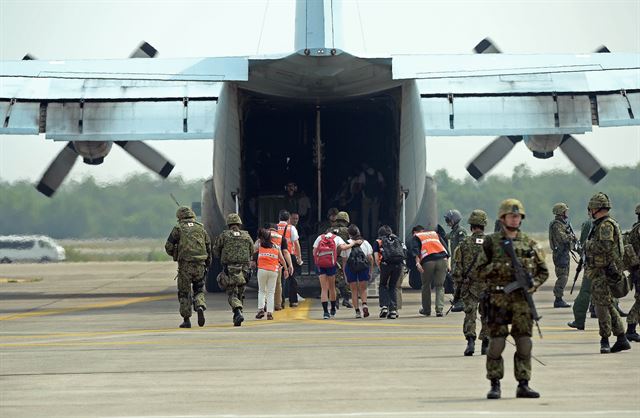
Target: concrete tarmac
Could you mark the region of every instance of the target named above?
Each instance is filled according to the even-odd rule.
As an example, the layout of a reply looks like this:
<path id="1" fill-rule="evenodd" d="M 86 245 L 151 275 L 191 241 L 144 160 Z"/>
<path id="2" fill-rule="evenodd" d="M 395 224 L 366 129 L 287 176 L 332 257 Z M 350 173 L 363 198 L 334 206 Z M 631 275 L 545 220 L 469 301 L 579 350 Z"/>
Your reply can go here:
<path id="1" fill-rule="evenodd" d="M 542 318 L 543 340 L 534 334 L 534 355 L 547 365 L 534 362 L 531 386 L 542 394 L 540 399 L 515 399 L 516 382 L 513 376 L 513 346 L 507 345 L 504 356 L 503 400 L 485 400 L 489 384 L 485 377 L 485 358 L 479 355 L 480 343 L 473 357 L 462 356 L 466 343 L 462 335 L 463 313 L 452 313 L 443 318 L 419 316 L 420 292 L 405 288 L 403 307 L 397 320 L 378 319 L 377 298 L 370 302 L 372 317 L 355 320 L 353 311 L 342 307 L 334 320 L 322 320 L 320 300 L 310 297 L 298 307 L 276 312 L 274 321 L 255 320 L 256 292 L 250 291 L 245 302 L 245 323 L 233 328 L 225 294 L 207 294 L 206 326 L 199 328 L 194 317 L 192 329 L 180 329 L 174 263 L 126 263 L 17 264 L 0 266 L 0 417 L 328 417 L 513 416 L 532 417 L 579 416 L 640 417 L 640 344 L 632 343 L 632 350 L 616 354 L 600 355 L 597 319 L 588 319 L 586 332 L 569 329 L 565 323 L 573 319 L 571 309 L 552 309 L 553 275 L 534 297 Z M 633 301 L 630 295 L 621 302 L 626 311 Z"/>

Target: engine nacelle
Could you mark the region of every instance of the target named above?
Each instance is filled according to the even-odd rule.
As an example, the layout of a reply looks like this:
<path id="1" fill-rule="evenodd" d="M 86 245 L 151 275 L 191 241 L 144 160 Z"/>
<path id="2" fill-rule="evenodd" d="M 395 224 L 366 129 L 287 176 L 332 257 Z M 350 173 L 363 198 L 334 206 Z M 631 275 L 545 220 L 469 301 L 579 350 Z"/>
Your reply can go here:
<path id="1" fill-rule="evenodd" d="M 91 165 L 98 165 L 103 163 L 104 159 L 111 150 L 113 143 L 109 141 L 100 142 L 92 141 L 74 141 L 73 146 L 76 152 L 83 157 L 84 163 Z"/>
<path id="2" fill-rule="evenodd" d="M 555 148 L 556 150 L 562 141 L 563 135 L 536 135 L 526 136 L 526 134 L 523 138 L 525 144 L 533 153 L 534 157 L 542 159 L 546 159 L 552 157 L 554 153 Z"/>

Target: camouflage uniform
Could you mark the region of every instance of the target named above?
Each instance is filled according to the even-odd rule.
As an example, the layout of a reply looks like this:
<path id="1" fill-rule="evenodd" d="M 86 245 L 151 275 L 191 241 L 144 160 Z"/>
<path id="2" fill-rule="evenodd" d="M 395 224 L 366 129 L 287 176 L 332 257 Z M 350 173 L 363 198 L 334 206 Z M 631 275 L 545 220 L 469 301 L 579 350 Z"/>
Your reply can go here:
<path id="1" fill-rule="evenodd" d="M 510 333 L 515 340 L 516 350 L 514 354 L 514 376 L 520 383 L 518 388 L 517 397 L 539 397 L 537 393 L 528 388 L 527 383 L 531 378 L 532 320 L 532 312 L 521 289 L 508 294 L 504 293 L 503 287 L 514 281 L 514 272 L 511 259 L 505 252 L 501 245 L 503 240 L 507 239 L 505 229 L 499 232 L 487 236 L 482 244 L 483 250 L 479 264 L 479 277 L 485 284 L 488 298 L 487 313 L 488 330 L 490 339 L 486 362 L 487 378 L 492 381 L 492 392 L 488 393 L 489 398 L 500 398 L 499 380 L 504 376 L 504 367 L 502 353 L 505 347 L 506 338 Z M 533 290 L 539 288 L 547 279 L 549 275 L 543 251 L 540 245 L 518 229 L 515 238 L 511 238 L 516 256 L 525 270 L 530 274 L 533 281 Z M 524 207 L 517 199 L 506 199 L 500 206 L 498 218 L 502 219 L 507 213 L 518 213 L 525 217 Z M 490 396 L 494 389 L 497 390 L 497 396 Z M 522 385 L 524 394 L 519 393 Z M 507 327 L 511 323 L 511 330 Z"/>
<path id="2" fill-rule="evenodd" d="M 447 234 L 445 238 L 449 243 L 449 247 L 450 249 L 449 254 L 454 254 L 456 249 L 468 235 L 465 229 L 460 226 L 460 223 L 456 223 L 451 229 L 451 231 Z M 452 274 L 454 274 L 454 266 L 452 266 Z"/>
<path id="3" fill-rule="evenodd" d="M 481 230 L 480 232 L 473 232 L 471 236 L 465 238 L 458 246 L 453 258 L 453 277 L 456 288 L 456 297 L 459 293 L 464 304 L 465 317 L 463 324 L 463 331 L 465 338 L 476 339 L 476 315 L 479 305 L 480 296 L 484 289 L 483 284 L 478 278 L 474 266 L 479 260 L 485 235 Z M 487 332 L 486 319 L 481 310 L 481 327 L 479 339 L 483 339 L 487 337 Z M 481 222 L 480 220 L 474 220 L 473 217 L 477 212 L 485 213 L 481 211 L 473 211 L 471 216 L 469 222 Z M 486 213 L 484 219 L 484 225 L 486 225 Z M 483 225 L 479 223 L 472 223 L 472 225 Z"/>
<path id="4" fill-rule="evenodd" d="M 350 301 L 352 297 L 350 287 L 347 285 L 344 273 L 343 267 L 339 262 L 336 274 L 336 287 L 338 290 L 338 296 L 343 298 L 343 305 L 352 308 Z M 343 239 L 345 243 L 348 243 L 349 237 L 348 231 L 349 217 L 346 212 L 339 212 L 337 216 L 336 224 L 324 232 L 331 232 Z M 344 259 L 343 263 L 347 261 Z"/>
<path id="5" fill-rule="evenodd" d="M 631 270 L 631 274 L 633 285 L 635 289 L 635 301 L 631 309 L 628 314 L 627 319 L 628 328 L 626 334 L 628 339 L 638 342 L 640 342 L 640 339 L 635 329 L 640 320 L 640 267 L 636 265 Z M 635 252 L 636 257 L 640 257 L 640 220 L 633 225 L 631 230 L 627 235 L 627 240 Z M 640 217 L 640 204 L 636 208 L 635 213 Z"/>
<path id="6" fill-rule="evenodd" d="M 205 272 L 211 261 L 211 244 L 210 239 L 202 224 L 196 222 L 194 213 L 189 207 L 180 207 L 177 212 L 178 223 L 173 228 L 165 244 L 165 250 L 178 264 L 177 286 L 178 290 L 178 298 L 180 306 L 180 315 L 184 318 L 190 318 L 192 314 L 192 304 L 197 309 L 201 308 L 206 311 L 206 305 L 204 291 Z"/>
<path id="7" fill-rule="evenodd" d="M 549 241 L 553 256 L 553 261 L 555 268 L 555 273 L 557 279 L 553 289 L 553 292 L 557 302 L 562 299 L 564 290 L 568 281 L 570 258 L 570 251 L 572 247 L 576 242 L 576 238 L 570 226 L 567 222 L 564 214 L 568 209 L 567 205 L 563 203 L 554 204 L 553 213 L 556 215 L 554 220 L 549 225 Z M 569 307 L 566 303 L 561 307 Z"/>
<path id="8" fill-rule="evenodd" d="M 227 222 L 229 229 L 223 231 L 217 238 L 213 247 L 213 253 L 215 257 L 220 259 L 226 279 L 226 293 L 228 297 L 228 302 L 234 313 L 234 324 L 238 325 L 236 319 L 239 311 L 241 312 L 243 305 L 245 285 L 250 274 L 250 262 L 253 251 L 253 242 L 248 232 L 240 229 L 241 222 L 240 217 L 236 214 L 231 214 L 227 216 Z"/>

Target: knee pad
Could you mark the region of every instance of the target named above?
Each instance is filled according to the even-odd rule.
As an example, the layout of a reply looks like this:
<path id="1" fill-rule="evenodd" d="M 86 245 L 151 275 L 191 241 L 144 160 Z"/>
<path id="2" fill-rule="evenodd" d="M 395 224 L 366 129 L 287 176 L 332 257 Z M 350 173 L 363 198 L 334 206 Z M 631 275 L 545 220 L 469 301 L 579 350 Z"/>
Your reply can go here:
<path id="1" fill-rule="evenodd" d="M 515 339 L 516 349 L 516 354 L 521 358 L 530 358 L 532 350 L 532 341 L 530 337 L 526 336 L 522 336 Z"/>
<path id="2" fill-rule="evenodd" d="M 502 353 L 504 350 L 506 343 L 505 337 L 491 337 L 489 343 L 487 353 L 487 357 L 495 360 L 500 358 Z"/>

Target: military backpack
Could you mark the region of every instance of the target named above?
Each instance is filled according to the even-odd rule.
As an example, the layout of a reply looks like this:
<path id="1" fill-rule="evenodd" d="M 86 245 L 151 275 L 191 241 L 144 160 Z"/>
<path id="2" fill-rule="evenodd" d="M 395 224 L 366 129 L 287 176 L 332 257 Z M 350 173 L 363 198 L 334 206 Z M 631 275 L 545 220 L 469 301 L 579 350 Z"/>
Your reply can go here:
<path id="1" fill-rule="evenodd" d="M 178 224 L 178 228 L 180 232 L 180 236 L 177 255 L 179 260 L 190 261 L 203 261 L 207 259 L 206 234 L 203 225 L 193 220 L 181 220 Z"/>
<path id="2" fill-rule="evenodd" d="M 221 252 L 221 262 L 224 264 L 244 264 L 249 262 L 251 255 L 251 239 L 246 231 L 229 230 L 224 232 L 224 240 Z"/>

